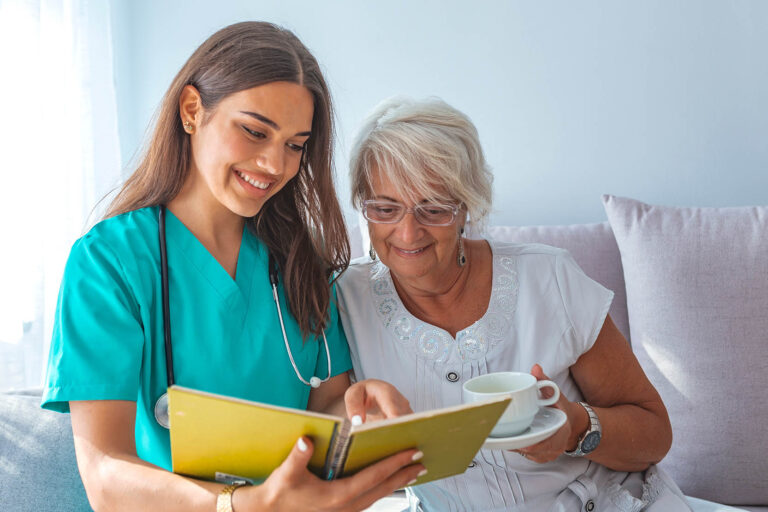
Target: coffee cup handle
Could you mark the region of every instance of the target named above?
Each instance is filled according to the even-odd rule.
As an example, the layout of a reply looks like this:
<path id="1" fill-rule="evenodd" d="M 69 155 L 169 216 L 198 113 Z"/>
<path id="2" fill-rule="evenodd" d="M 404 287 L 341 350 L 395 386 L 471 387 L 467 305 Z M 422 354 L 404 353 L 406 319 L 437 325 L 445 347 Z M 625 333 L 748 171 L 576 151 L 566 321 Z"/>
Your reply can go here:
<path id="1" fill-rule="evenodd" d="M 547 399 L 539 398 L 538 401 L 539 406 L 549 406 L 555 404 L 558 400 L 560 396 L 560 391 L 556 383 L 552 381 L 548 380 L 541 380 L 537 382 L 537 387 L 540 392 L 542 388 L 548 387 L 552 389 L 554 393 L 553 396 Z"/>

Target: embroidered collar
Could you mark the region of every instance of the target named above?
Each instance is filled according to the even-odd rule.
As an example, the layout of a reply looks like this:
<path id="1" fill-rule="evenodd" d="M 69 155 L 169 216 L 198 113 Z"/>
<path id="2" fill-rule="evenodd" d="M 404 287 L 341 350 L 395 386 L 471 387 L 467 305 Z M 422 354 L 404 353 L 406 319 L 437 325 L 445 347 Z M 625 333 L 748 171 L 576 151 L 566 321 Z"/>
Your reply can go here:
<path id="1" fill-rule="evenodd" d="M 483 358 L 489 350 L 499 344 L 504 338 L 513 319 L 517 303 L 518 282 L 516 257 L 499 253 L 499 249 L 493 242 L 489 241 L 493 255 L 493 286 L 488 308 L 484 315 L 473 324 L 458 332 L 455 339 L 445 330 L 425 322 L 412 315 L 404 306 L 396 291 L 389 269 L 378 261 L 370 267 L 371 290 L 376 311 L 385 327 L 401 345 L 414 351 L 417 357 L 429 359 L 436 363 L 444 363 L 452 359 L 455 351 L 462 362 L 474 361 Z"/>

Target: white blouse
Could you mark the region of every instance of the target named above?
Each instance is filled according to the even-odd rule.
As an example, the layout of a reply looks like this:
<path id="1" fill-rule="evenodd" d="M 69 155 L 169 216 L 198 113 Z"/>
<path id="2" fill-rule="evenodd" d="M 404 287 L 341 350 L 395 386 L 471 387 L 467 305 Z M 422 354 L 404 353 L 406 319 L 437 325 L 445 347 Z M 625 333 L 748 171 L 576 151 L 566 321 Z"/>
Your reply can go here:
<path id="1" fill-rule="evenodd" d="M 396 385 L 417 412 L 461 403 L 462 383 L 475 376 L 498 371 L 529 371 L 536 362 L 572 402 L 583 399 L 568 370 L 578 358 L 592 347 L 605 319 L 614 294 L 585 275 L 567 251 L 539 244 L 490 243 L 493 254 L 493 286 L 487 311 L 481 318 L 452 337 L 447 331 L 417 319 L 405 308 L 396 291 L 389 270 L 379 262 L 357 259 L 339 280 L 338 297 L 343 326 L 349 342 L 356 377 L 382 379 Z M 423 510 L 447 511 L 478 510 L 579 510 L 590 507 L 594 510 L 638 511 L 655 501 L 664 501 L 664 510 L 689 510 L 679 490 L 664 473 L 654 467 L 644 473 L 615 472 L 585 458 L 562 456 L 552 463 L 538 464 L 506 450 L 481 450 L 464 474 L 411 488 Z M 672 509 L 668 500 L 680 499 L 680 506 Z"/>

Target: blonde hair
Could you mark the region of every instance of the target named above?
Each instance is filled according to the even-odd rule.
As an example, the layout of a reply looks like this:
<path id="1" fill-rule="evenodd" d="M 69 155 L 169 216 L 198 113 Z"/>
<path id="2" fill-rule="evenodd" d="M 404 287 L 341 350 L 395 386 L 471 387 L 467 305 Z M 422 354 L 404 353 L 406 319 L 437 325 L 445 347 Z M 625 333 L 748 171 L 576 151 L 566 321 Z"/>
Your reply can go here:
<path id="1" fill-rule="evenodd" d="M 425 199 L 438 202 L 456 202 L 464 205 L 474 226 L 482 226 L 492 207 L 492 174 L 485 160 L 476 128 L 467 116 L 438 98 L 418 100 L 402 97 L 392 97 L 380 103 L 367 118 L 358 132 L 351 152 L 350 173 L 353 205 L 360 210 L 363 201 L 371 197 L 376 175 L 391 182 L 402 196 L 415 203 Z"/>

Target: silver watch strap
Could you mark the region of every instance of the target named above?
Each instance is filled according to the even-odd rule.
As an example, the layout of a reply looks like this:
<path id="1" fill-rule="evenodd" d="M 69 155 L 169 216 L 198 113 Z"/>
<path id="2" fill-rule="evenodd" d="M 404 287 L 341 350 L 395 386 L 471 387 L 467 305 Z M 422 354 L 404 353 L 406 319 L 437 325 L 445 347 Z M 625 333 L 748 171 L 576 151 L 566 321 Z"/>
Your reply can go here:
<path id="1" fill-rule="evenodd" d="M 588 414 L 590 422 L 588 428 L 584 434 L 580 436 L 575 450 L 571 451 L 565 451 L 565 454 L 576 457 L 580 457 L 588 454 L 582 450 L 582 443 L 591 432 L 601 432 L 601 426 L 597 415 L 590 405 L 581 401 L 576 403 L 578 403 L 585 409 Z"/>

